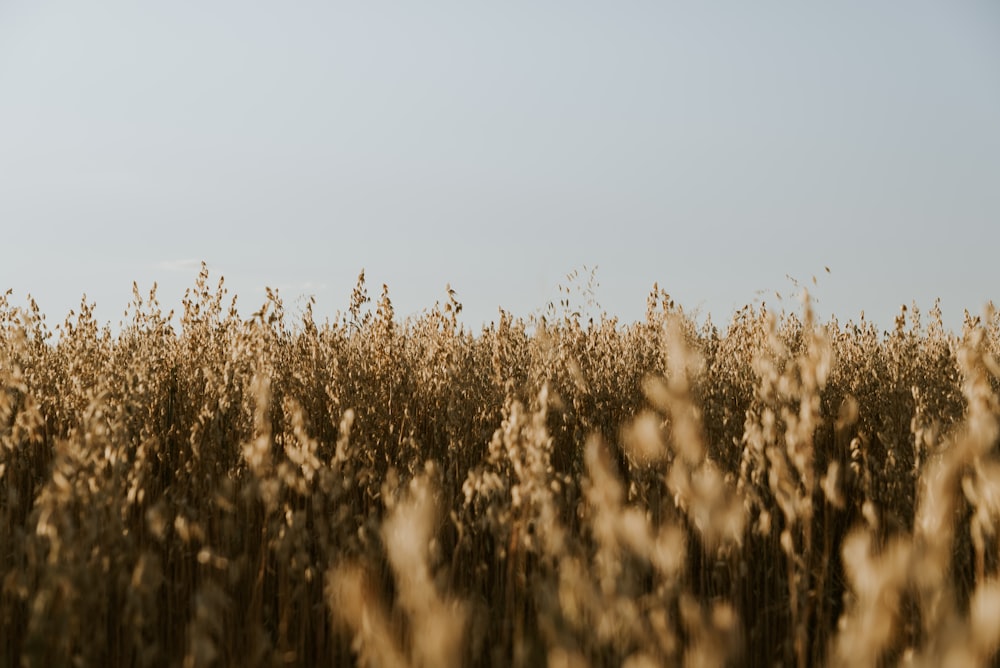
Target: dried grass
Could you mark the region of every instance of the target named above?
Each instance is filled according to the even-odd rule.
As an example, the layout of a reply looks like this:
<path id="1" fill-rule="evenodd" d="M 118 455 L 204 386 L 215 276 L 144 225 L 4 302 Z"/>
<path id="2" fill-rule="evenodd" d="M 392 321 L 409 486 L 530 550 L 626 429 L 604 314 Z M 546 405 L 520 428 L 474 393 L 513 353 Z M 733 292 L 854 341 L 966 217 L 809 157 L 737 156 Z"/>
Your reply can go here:
<path id="1" fill-rule="evenodd" d="M 289 324 L 280 296 L 274 291 L 249 321 L 240 317 L 221 282 L 212 289 L 205 270 L 185 298 L 178 332 L 152 294 L 136 294 L 119 335 L 99 326 L 87 301 L 51 334 L 37 306 L 21 309 L 0 303 L 0 665 L 295 665 L 438 666 L 995 665 L 1000 644 L 1000 398 L 1000 318 L 992 309 L 956 335 L 945 332 L 936 307 L 925 327 L 916 308 L 902 311 L 892 331 L 880 333 L 869 323 L 816 323 L 806 298 L 801 317 L 746 307 L 723 329 L 695 324 L 663 291 L 653 288 L 645 321 L 627 326 L 605 316 L 586 322 L 569 300 L 528 322 L 501 311 L 497 323 L 474 335 L 459 325 L 456 293 L 415 319 L 396 320 L 387 290 L 370 306 L 363 273 L 342 318 L 317 325 L 309 303 L 299 323 Z"/>

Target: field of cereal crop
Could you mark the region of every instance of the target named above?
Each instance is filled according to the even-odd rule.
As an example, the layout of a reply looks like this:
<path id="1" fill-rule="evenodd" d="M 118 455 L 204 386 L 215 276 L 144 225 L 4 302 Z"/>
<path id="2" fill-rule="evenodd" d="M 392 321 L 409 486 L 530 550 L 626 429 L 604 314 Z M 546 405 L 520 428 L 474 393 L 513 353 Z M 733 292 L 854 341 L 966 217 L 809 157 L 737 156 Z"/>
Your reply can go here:
<path id="1" fill-rule="evenodd" d="M 1000 430 L 1000 314 L 968 317 L 961 333 L 947 332 L 937 311 L 906 310 L 885 333 L 868 323 L 816 322 L 807 299 L 795 315 L 745 307 L 725 325 L 698 324 L 664 292 L 653 288 L 645 321 L 627 324 L 606 316 L 587 320 L 570 309 L 524 320 L 501 311 L 496 323 L 475 333 L 459 325 L 456 295 L 407 320 L 396 318 L 387 289 L 372 302 L 360 277 L 348 311 L 334 322 L 315 323 L 310 308 L 290 319 L 276 292 L 249 321 L 240 316 L 204 270 L 178 311 L 178 328 L 152 295 L 138 292 L 119 333 L 98 325 L 86 303 L 52 333 L 37 310 L 0 305 L 0 664 L 32 666 L 469 666 L 962 665 L 995 664 L 1000 632 L 1000 458 L 997 447 Z"/>

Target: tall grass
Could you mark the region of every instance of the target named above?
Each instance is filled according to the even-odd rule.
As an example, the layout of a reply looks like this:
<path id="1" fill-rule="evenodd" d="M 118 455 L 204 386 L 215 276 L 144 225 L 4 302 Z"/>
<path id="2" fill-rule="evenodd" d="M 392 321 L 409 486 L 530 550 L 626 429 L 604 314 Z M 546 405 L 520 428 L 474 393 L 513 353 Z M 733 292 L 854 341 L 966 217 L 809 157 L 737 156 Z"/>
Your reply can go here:
<path id="1" fill-rule="evenodd" d="M 0 300 L 0 665 L 96 665 L 132 666 L 293 665 L 437 666 L 996 665 L 1000 633 L 1000 399 L 1000 316 L 968 317 L 961 335 L 947 332 L 935 307 L 924 322 L 916 308 L 902 311 L 892 331 L 880 332 L 870 323 L 816 322 L 807 299 L 799 315 L 745 307 L 723 328 L 697 323 L 656 287 L 644 321 L 627 325 L 607 316 L 586 320 L 567 303 L 527 322 L 501 310 L 495 323 L 475 334 L 460 326 L 455 292 L 416 318 L 397 320 L 386 288 L 373 305 L 361 275 L 347 312 L 332 322 L 315 323 L 310 303 L 293 323 L 276 292 L 246 321 L 204 269 L 183 302 L 178 330 L 155 298 L 137 291 L 119 334 L 99 325 L 86 301 L 52 333 L 36 305 L 22 310 Z"/>

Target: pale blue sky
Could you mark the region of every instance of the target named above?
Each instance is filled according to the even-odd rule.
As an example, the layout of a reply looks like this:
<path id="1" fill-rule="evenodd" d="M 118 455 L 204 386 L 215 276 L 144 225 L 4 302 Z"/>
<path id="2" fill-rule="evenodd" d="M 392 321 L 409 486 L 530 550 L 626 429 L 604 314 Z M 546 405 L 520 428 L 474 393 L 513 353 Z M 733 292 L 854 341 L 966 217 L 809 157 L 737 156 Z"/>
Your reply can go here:
<path id="1" fill-rule="evenodd" d="M 307 2 L 194 1 L 146 2 L 0 0 L 0 289 L 34 294 L 54 325 L 87 293 L 102 320 L 118 322 L 136 280 L 144 292 L 157 280 L 165 307 L 176 307 L 202 259 L 238 293 L 246 314 L 261 304 L 264 285 L 278 287 L 290 306 L 301 293 L 314 293 L 321 317 L 346 309 L 356 275 L 365 267 L 372 296 L 387 282 L 399 315 L 417 312 L 444 297 L 446 282 L 457 290 L 470 326 L 494 319 L 499 305 L 522 316 L 543 309 L 568 271 L 597 264 L 601 307 L 628 320 L 641 318 L 654 280 L 688 308 L 710 311 L 719 324 L 738 306 L 791 289 L 787 274 L 807 283 L 816 274 L 820 312 L 856 319 L 861 310 L 887 327 L 900 304 L 916 300 L 925 310 L 940 296 L 950 325 L 1000 293 L 1000 3 L 993 1 L 702 2 Z"/>

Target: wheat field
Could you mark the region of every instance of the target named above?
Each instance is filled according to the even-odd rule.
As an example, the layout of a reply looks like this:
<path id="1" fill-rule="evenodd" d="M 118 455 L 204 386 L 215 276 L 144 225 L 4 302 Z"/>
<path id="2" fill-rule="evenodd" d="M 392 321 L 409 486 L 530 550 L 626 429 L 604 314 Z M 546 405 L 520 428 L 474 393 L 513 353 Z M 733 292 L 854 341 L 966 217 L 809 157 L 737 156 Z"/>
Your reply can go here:
<path id="1" fill-rule="evenodd" d="M 807 298 L 795 314 L 747 306 L 722 327 L 694 319 L 654 286 L 644 321 L 626 325 L 606 315 L 590 319 L 567 307 L 525 320 L 501 311 L 495 324 L 472 333 L 458 323 L 461 306 L 454 293 L 416 317 L 397 319 L 387 289 L 372 302 L 362 274 L 345 314 L 319 325 L 309 304 L 293 320 L 273 290 L 254 317 L 244 320 L 204 268 L 176 316 L 138 289 L 119 333 L 98 324 L 87 302 L 51 332 L 37 306 L 14 308 L 7 293 L 0 307 L 0 666 L 629 666 L 996 666 L 1000 632 L 1000 401 L 1000 315 L 967 316 L 961 334 L 945 330 L 939 310 L 904 309 L 889 332 L 866 323 L 817 322 Z"/>

